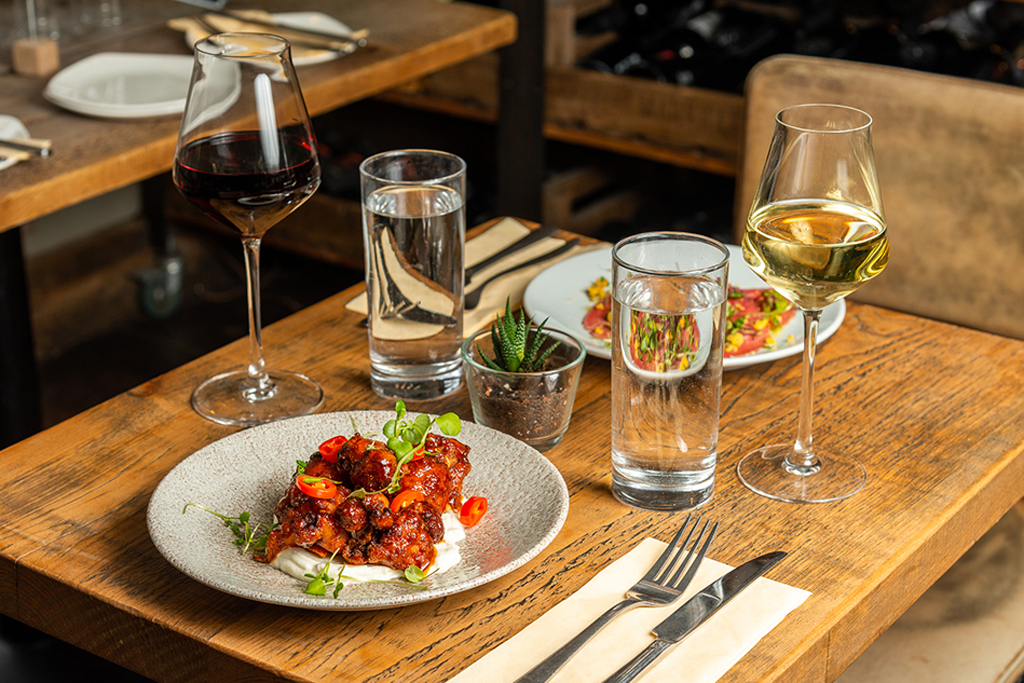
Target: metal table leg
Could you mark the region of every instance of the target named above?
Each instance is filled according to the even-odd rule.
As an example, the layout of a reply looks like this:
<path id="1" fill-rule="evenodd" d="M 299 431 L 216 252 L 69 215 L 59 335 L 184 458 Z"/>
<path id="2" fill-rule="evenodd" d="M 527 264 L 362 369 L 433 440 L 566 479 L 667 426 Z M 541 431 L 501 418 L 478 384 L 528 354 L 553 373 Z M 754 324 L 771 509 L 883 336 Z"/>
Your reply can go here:
<path id="1" fill-rule="evenodd" d="M 543 135 L 545 71 L 544 67 L 545 13 L 546 3 L 540 0 L 501 0 L 502 8 L 513 12 L 518 17 L 518 37 L 516 43 L 500 50 L 500 91 L 497 162 L 498 189 L 497 208 L 498 215 L 509 215 L 536 221 L 541 221 L 543 183 L 545 171 L 545 140 Z"/>
<path id="2" fill-rule="evenodd" d="M 14 228 L 0 234 L 0 447 L 6 447 L 38 432 L 42 425 L 38 368 L 34 352 L 31 320 L 29 312 L 28 293 L 23 254 L 21 228 Z"/>

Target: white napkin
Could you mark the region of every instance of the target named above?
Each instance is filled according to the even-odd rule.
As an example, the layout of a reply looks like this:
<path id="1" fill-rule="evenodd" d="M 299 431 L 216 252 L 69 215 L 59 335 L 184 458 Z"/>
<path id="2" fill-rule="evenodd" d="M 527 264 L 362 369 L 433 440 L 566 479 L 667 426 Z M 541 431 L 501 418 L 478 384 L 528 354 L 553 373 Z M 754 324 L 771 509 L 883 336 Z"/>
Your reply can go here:
<path id="1" fill-rule="evenodd" d="M 18 118 L 7 115 L 0 115 L 0 138 L 15 139 L 29 139 L 30 137 L 28 130 Z M 3 147 L 0 151 L 0 170 L 5 169 L 23 160 L 29 159 L 32 155 L 30 153 Z"/>
<path id="2" fill-rule="evenodd" d="M 216 14 L 204 14 L 201 21 L 194 17 L 182 17 L 171 19 L 165 23 L 169 28 L 183 32 L 187 45 L 192 46 L 212 33 L 208 26 L 220 31 L 267 33 L 274 33 L 273 28 L 259 24 L 254 24 L 243 20 Z M 317 12 L 293 12 L 268 15 L 269 18 L 275 18 L 283 24 L 297 29 L 310 28 L 322 31 L 338 33 L 339 38 L 352 34 L 352 28 L 328 15 Z M 301 66 L 319 63 L 336 59 L 346 53 L 339 51 L 312 48 L 298 45 L 292 45 L 292 60 L 294 65 Z M 267 14 L 256 11 L 256 15 Z"/>
<path id="3" fill-rule="evenodd" d="M 538 273 L 559 261 L 595 247 L 604 247 L 608 245 L 599 244 L 591 246 L 581 246 L 540 264 L 511 273 L 487 285 L 477 308 L 464 313 L 463 326 L 464 336 L 468 336 L 474 332 L 490 325 L 498 311 L 504 311 L 506 297 L 510 297 L 513 309 L 520 304 L 527 285 Z M 464 259 L 467 266 L 471 266 L 498 252 L 528 234 L 530 229 L 514 218 L 504 218 L 486 231 L 466 242 Z M 473 290 L 492 276 L 510 267 L 546 253 L 564 244 L 563 240 L 549 236 L 475 274 L 466 291 Z M 361 293 L 346 304 L 346 309 L 367 315 L 367 294 Z"/>
<path id="4" fill-rule="evenodd" d="M 511 683 L 557 649 L 606 610 L 624 597 L 625 591 L 645 574 L 666 546 L 656 539 L 645 539 L 642 543 L 606 568 L 574 594 L 452 679 L 449 683 Z M 639 680 L 645 683 L 679 683 L 682 670 L 687 683 L 714 683 L 748 652 L 753 646 L 810 596 L 809 592 L 761 577 L 644 672 Z M 671 606 L 656 608 L 636 608 L 616 618 L 592 640 L 552 679 L 552 683 L 600 683 L 656 639 L 651 630 L 699 590 L 726 573 L 732 567 L 705 558 L 683 597 Z"/>

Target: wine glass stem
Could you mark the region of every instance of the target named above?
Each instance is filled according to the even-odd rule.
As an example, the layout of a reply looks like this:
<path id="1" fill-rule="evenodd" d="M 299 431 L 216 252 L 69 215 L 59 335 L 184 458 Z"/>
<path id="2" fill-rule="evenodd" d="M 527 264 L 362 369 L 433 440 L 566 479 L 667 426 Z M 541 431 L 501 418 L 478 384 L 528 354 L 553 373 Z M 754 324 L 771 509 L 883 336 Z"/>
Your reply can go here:
<path id="1" fill-rule="evenodd" d="M 794 455 L 786 459 L 785 468 L 793 473 L 806 476 L 817 472 L 821 465 L 813 450 L 812 422 L 813 408 L 813 388 L 817 335 L 821 310 L 804 310 L 803 314 L 804 318 L 804 349 L 803 354 L 801 400 L 797 437 L 794 447 Z"/>
<path id="2" fill-rule="evenodd" d="M 266 371 L 263 355 L 261 336 L 261 321 L 259 263 L 261 238 L 257 237 L 244 237 L 243 241 L 247 279 L 247 290 L 249 325 L 250 358 L 247 370 L 250 380 L 249 397 L 252 401 L 267 398 L 272 394 L 274 386 Z"/>

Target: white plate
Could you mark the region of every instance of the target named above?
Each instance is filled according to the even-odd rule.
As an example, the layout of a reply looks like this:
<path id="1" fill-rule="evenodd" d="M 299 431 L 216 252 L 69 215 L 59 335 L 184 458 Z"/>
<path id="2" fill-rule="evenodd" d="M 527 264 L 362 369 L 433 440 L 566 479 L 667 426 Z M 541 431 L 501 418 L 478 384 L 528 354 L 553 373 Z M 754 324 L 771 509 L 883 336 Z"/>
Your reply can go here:
<path id="1" fill-rule="evenodd" d="M 568 512 L 568 491 L 559 471 L 538 451 L 507 435 L 466 421 L 458 438 L 472 449 L 469 455 L 472 468 L 463 488 L 464 494 L 486 496 L 489 509 L 480 524 L 467 530 L 467 538 L 459 545 L 462 559 L 455 567 L 428 580 L 431 588 L 423 590 L 388 584 L 348 584 L 337 598 L 307 596 L 301 581 L 239 553 L 230 531 L 214 516 L 194 508 L 183 514 L 184 505 L 192 502 L 232 517 L 249 510 L 253 521 L 272 521 L 274 507 L 284 492 L 297 460 L 306 460 L 320 442 L 337 434 L 352 435 L 354 423 L 365 434 L 378 433 L 394 412 L 364 411 L 306 416 L 263 425 L 232 434 L 192 454 L 168 473 L 152 495 L 148 509 L 149 534 L 157 548 L 174 567 L 196 580 L 218 590 L 247 599 L 314 610 L 345 611 L 384 609 L 436 599 L 481 586 L 522 566 L 548 545 L 561 528 Z"/>
<path id="2" fill-rule="evenodd" d="M 7 115 L 0 115 L 0 138 L 15 139 L 26 139 L 30 138 L 28 130 L 18 118 Z M 0 159 L 0 171 L 17 163 L 17 159 L 8 158 Z"/>
<path id="3" fill-rule="evenodd" d="M 194 61 L 191 56 L 107 52 L 89 56 L 64 68 L 51 78 L 43 93 L 46 99 L 66 109 L 85 115 L 108 118 L 146 118 L 183 113 Z"/>
<path id="4" fill-rule="evenodd" d="M 591 306 L 586 290 L 598 277 L 603 276 L 612 282 L 611 248 L 583 253 L 553 265 L 536 276 L 525 290 L 523 301 L 525 310 L 537 323 L 548 318 L 548 326 L 574 334 L 582 340 L 589 354 L 604 358 L 611 358 L 610 343 L 594 338 L 583 328 L 582 321 Z M 723 363 L 726 370 L 741 368 L 803 353 L 803 321 L 799 312 L 776 336 L 777 344 L 774 349 L 757 351 L 746 355 L 725 358 Z M 744 262 L 741 247 L 727 245 L 730 255 L 729 282 L 741 288 L 765 288 L 766 284 Z M 817 340 L 823 342 L 832 336 L 840 326 L 845 316 L 846 308 L 844 300 L 823 309 Z"/>

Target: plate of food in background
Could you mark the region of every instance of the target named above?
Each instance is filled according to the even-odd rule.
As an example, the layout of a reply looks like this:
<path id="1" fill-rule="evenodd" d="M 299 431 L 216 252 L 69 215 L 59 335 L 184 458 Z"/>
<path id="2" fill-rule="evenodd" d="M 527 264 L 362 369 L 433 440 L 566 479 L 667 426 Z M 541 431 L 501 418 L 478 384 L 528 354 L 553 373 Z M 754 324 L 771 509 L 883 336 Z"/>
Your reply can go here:
<path id="1" fill-rule="evenodd" d="M 528 286 L 523 297 L 524 309 L 537 324 L 547 319 L 546 326 L 576 335 L 591 355 L 611 359 L 611 295 L 612 261 L 610 247 L 584 253 L 557 263 L 537 275 Z M 803 349 L 803 320 L 799 310 L 771 289 L 745 263 L 740 246 L 728 245 L 730 259 L 724 368 L 731 370 L 801 354 Z M 835 334 L 845 317 L 846 306 L 843 300 L 823 309 L 818 334 L 818 343 L 823 342 Z"/>

